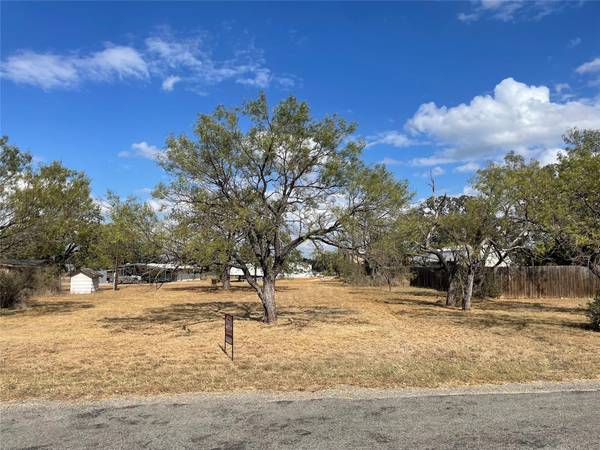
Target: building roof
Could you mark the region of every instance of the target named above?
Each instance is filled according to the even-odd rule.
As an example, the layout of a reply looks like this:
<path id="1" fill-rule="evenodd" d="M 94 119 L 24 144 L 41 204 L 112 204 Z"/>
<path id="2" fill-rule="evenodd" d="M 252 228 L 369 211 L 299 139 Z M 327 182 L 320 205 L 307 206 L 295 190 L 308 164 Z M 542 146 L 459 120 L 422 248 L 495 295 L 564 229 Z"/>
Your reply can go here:
<path id="1" fill-rule="evenodd" d="M 91 269 L 87 268 L 81 268 L 77 270 L 76 270 L 70 274 L 71 277 L 75 276 L 81 273 L 91 278 L 98 278 L 102 275 L 101 274 Z"/>
<path id="2" fill-rule="evenodd" d="M 6 260 L 0 260 L 0 267 L 17 268 L 29 268 L 40 267 L 46 264 L 46 260 L 36 260 L 34 259 L 26 260 L 8 259 Z"/>

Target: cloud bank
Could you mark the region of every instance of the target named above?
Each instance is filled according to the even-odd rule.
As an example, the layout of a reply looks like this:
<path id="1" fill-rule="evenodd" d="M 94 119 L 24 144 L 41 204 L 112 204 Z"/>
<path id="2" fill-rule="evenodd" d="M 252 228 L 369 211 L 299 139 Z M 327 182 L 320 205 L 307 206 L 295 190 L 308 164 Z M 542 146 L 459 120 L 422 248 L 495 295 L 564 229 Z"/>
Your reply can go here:
<path id="1" fill-rule="evenodd" d="M 159 79 L 163 90 L 168 92 L 174 90 L 177 85 L 186 85 L 191 88 L 196 89 L 229 81 L 244 85 L 263 89 L 273 85 L 289 88 L 297 84 L 297 78 L 291 75 L 275 73 L 267 66 L 263 51 L 251 45 L 238 49 L 234 49 L 228 57 L 221 59 L 215 57 L 209 45 L 199 37 L 180 39 L 168 33 L 147 37 L 139 48 L 106 44 L 103 50 L 84 54 L 76 52 L 58 53 L 48 52 L 44 53 L 31 50 L 22 50 L 8 56 L 2 63 L 0 75 L 16 83 L 34 86 L 48 91 L 54 89 L 76 89 L 85 82 L 103 82 Z"/>
<path id="2" fill-rule="evenodd" d="M 433 102 L 422 104 L 414 115 L 406 122 L 402 131 L 387 131 L 370 137 L 368 146 L 383 145 L 400 148 L 429 144 L 436 150 L 430 155 L 411 159 L 408 163 L 417 166 L 438 166 L 448 164 L 461 164 L 454 168 L 454 172 L 465 173 L 477 171 L 483 161 L 500 159 L 511 150 L 526 157 L 537 159 L 543 164 L 555 163 L 563 145 L 562 135 L 570 128 L 591 129 L 600 129 L 600 98 L 572 100 L 568 85 L 563 83 L 554 87 L 556 98 L 552 100 L 549 87 L 528 85 L 508 77 L 496 85 L 492 95 L 477 95 L 468 102 L 454 106 L 438 106 Z M 596 59 L 579 67 L 586 73 L 596 72 Z M 390 165 L 404 163 L 393 156 L 384 158 L 384 163 Z"/>
<path id="3" fill-rule="evenodd" d="M 50 53 L 38 53 L 28 50 L 19 52 L 8 57 L 2 64 L 1 75 L 17 83 L 33 85 L 46 90 L 57 88 L 76 88 L 83 80 L 110 81 L 117 79 L 145 79 L 149 77 L 148 66 L 140 53 L 133 48 L 120 46 L 109 46 L 103 50 L 82 56 L 69 54 L 65 55 Z"/>
<path id="4" fill-rule="evenodd" d="M 164 152 L 159 148 L 144 141 L 137 143 L 133 143 L 130 150 L 122 151 L 118 153 L 118 156 L 123 158 L 138 157 L 144 158 L 156 161 L 160 159 Z"/>
<path id="5" fill-rule="evenodd" d="M 452 107 L 438 106 L 432 102 L 421 105 L 415 115 L 407 122 L 406 127 L 410 134 L 430 139 L 443 148 L 431 157 L 414 160 L 415 164 L 430 165 L 495 157 L 500 156 L 510 150 L 545 161 L 550 161 L 557 153 L 562 143 L 562 134 L 570 128 L 600 128 L 600 102 L 585 100 L 558 102 L 551 101 L 549 87 L 528 85 L 517 81 L 512 78 L 506 78 L 495 87 L 493 95 L 476 96 L 468 103 Z"/>
<path id="6" fill-rule="evenodd" d="M 469 11 L 460 13 L 456 16 L 459 20 L 466 23 L 475 22 L 483 19 L 496 20 L 504 22 L 511 22 L 519 20 L 539 20 L 546 16 L 557 13 L 568 7 L 579 6 L 582 2 L 569 1 L 563 2 L 552 0 L 473 0 Z"/>

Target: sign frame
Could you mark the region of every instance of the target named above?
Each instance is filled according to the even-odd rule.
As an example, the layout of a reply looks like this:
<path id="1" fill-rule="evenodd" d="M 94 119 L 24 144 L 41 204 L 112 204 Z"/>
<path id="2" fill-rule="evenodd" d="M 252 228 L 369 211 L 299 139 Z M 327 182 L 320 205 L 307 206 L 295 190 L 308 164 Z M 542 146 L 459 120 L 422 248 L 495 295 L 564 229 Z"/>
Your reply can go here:
<path id="1" fill-rule="evenodd" d="M 227 344 L 231 345 L 231 359 L 233 362 L 234 356 L 234 320 L 233 315 L 225 313 L 224 316 L 224 345 L 223 350 L 227 355 Z"/>

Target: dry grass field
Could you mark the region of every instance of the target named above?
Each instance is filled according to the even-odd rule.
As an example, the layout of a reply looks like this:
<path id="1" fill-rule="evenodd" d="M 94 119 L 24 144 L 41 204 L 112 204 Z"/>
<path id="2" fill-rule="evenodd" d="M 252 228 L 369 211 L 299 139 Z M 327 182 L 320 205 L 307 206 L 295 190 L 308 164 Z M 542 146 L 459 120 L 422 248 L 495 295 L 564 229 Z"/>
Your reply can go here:
<path id="1" fill-rule="evenodd" d="M 232 291 L 214 290 L 205 283 L 193 282 L 164 285 L 158 290 L 151 286 L 126 286 L 116 293 L 106 288 L 93 295 L 40 297 L 30 300 L 27 308 L 1 315 L 0 398 L 4 400 L 37 399 L 83 399 L 125 395 L 173 394 L 187 392 L 243 390 L 312 390 L 342 386 L 382 387 L 459 385 L 481 383 L 524 382 L 538 380 L 600 379 L 600 334 L 585 330 L 584 300 L 490 300 L 474 303 L 474 310 L 468 313 L 443 307 L 439 292 L 407 287 L 389 291 L 379 288 L 359 288 L 331 280 L 299 280 L 278 282 L 279 323 L 274 327 L 260 324 L 261 309 L 256 296 L 245 284 L 235 282 Z M 235 314 L 236 357 L 233 363 L 222 352 L 224 312 Z"/>

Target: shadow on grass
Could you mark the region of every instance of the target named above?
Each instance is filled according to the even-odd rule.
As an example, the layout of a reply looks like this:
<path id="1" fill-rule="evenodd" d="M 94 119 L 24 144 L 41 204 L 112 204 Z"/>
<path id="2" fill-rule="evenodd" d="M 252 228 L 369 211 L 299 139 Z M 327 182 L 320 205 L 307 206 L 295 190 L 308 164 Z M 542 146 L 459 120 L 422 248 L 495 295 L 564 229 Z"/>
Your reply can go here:
<path id="1" fill-rule="evenodd" d="M 446 293 L 442 291 L 428 290 L 422 290 L 394 291 L 389 291 L 387 287 L 381 286 L 375 286 L 371 287 L 367 287 L 361 288 L 353 287 L 353 290 L 348 293 L 354 295 L 368 294 L 372 297 L 374 290 L 380 290 L 382 295 L 398 295 L 414 297 L 418 297 L 431 298 L 432 301 L 438 300 L 441 296 L 445 298 Z"/>
<path id="2" fill-rule="evenodd" d="M 538 302 L 530 302 L 503 300 L 477 299 L 473 299 L 473 309 L 477 311 L 508 311 L 506 312 L 516 311 L 548 313 L 561 313 L 579 315 L 584 314 L 586 309 L 580 306 L 570 307 L 555 306 Z M 432 297 L 430 301 L 413 299 L 395 298 L 383 300 L 384 304 L 393 304 L 410 306 L 414 305 L 430 307 L 445 307 L 445 299 Z"/>
<path id="3" fill-rule="evenodd" d="M 0 315 L 15 315 L 36 316 L 71 313 L 81 309 L 87 309 L 95 307 L 95 305 L 91 303 L 74 301 L 58 301 L 56 302 L 28 302 L 23 308 L 7 309 L 3 309 Z"/>
<path id="4" fill-rule="evenodd" d="M 476 308 L 480 310 L 501 311 L 514 311 L 525 310 L 533 312 L 547 312 L 573 314 L 581 314 L 585 313 L 585 307 L 563 307 L 544 304 L 537 302 L 518 302 L 507 300 L 496 300 L 492 301 L 486 300 L 479 300 L 475 305 Z"/>
<path id="5" fill-rule="evenodd" d="M 166 290 L 173 291 L 186 291 L 196 293 L 214 293 L 218 292 L 227 293 L 255 293 L 256 291 L 249 284 L 238 284 L 238 282 L 232 282 L 231 288 L 227 291 L 220 286 L 179 286 L 165 285 Z M 286 286 L 276 286 L 276 292 L 291 291 L 296 290 L 299 288 Z"/>
<path id="6" fill-rule="evenodd" d="M 124 331 L 146 331 L 156 326 L 167 325 L 186 330 L 195 324 L 222 321 L 225 313 L 232 314 L 236 320 L 262 321 L 263 309 L 259 302 L 238 302 L 224 301 L 222 302 L 192 303 L 173 304 L 166 307 L 149 309 L 143 315 L 124 317 L 109 317 L 99 320 L 103 327 L 117 332 Z M 352 324 L 367 323 L 356 319 L 358 312 L 354 310 L 321 306 L 306 308 L 280 307 L 278 311 L 279 324 L 298 327 L 304 327 L 314 323 L 333 323 Z"/>
<path id="7" fill-rule="evenodd" d="M 446 308 L 443 302 L 428 302 L 417 300 L 398 300 L 396 301 L 386 301 L 385 304 L 392 304 L 410 306 L 417 306 L 413 309 L 394 312 L 395 314 L 404 318 L 425 319 L 443 319 L 449 324 L 477 330 L 489 329 L 498 334 L 504 334 L 499 329 L 509 330 L 511 333 L 515 331 L 522 331 L 533 326 L 542 326 L 564 327 L 576 329 L 588 329 L 589 325 L 584 322 L 532 316 L 525 316 L 521 314 L 498 314 L 503 311 L 514 312 L 522 311 L 553 312 L 581 313 L 584 309 L 578 308 L 562 308 L 549 306 L 536 303 L 507 302 L 505 305 L 502 301 L 494 302 L 479 301 L 473 305 L 473 311 L 465 312 L 457 308 Z"/>
<path id="8" fill-rule="evenodd" d="M 383 303 L 387 304 L 396 305 L 414 306 L 415 305 L 427 307 L 445 307 L 444 299 L 439 299 L 435 300 L 433 299 L 430 301 L 425 300 L 393 299 L 389 299 L 387 300 L 383 300 Z"/>
<path id="9" fill-rule="evenodd" d="M 441 296 L 446 297 L 446 291 L 440 291 L 432 289 L 428 289 L 422 288 L 424 289 L 414 289 L 410 290 L 402 291 L 402 294 L 405 295 L 420 297 L 432 297 L 432 298 Z"/>

